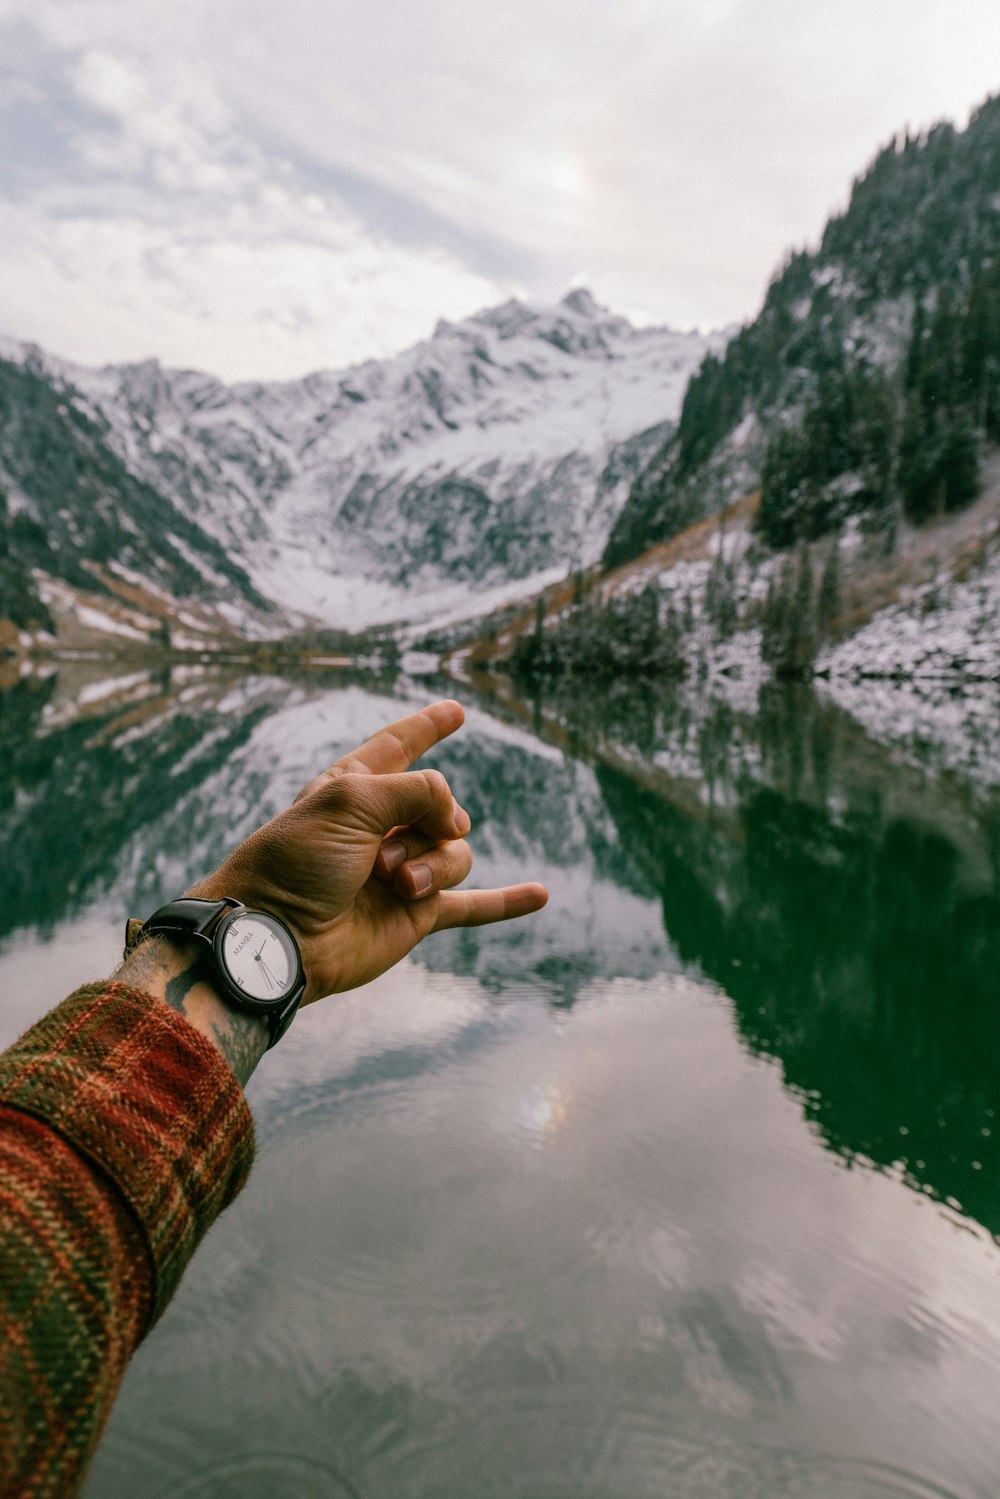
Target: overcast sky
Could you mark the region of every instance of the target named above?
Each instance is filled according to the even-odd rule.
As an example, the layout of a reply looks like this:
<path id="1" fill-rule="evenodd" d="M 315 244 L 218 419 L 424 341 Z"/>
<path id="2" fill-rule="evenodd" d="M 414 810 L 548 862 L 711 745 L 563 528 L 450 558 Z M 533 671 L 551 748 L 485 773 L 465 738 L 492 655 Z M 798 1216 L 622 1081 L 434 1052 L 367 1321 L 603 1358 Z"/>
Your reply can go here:
<path id="1" fill-rule="evenodd" d="M 438 316 L 455 319 L 514 294 L 553 301 L 578 283 L 633 320 L 707 329 L 754 315 L 769 277 L 788 249 L 815 242 L 829 213 L 844 206 L 851 180 L 896 131 L 948 117 L 964 125 L 971 107 L 1000 88 L 1000 2 L 986 0 L 491 0 L 165 0 L 0 0 L 0 330 L 88 364 L 155 356 L 232 378 L 289 376 L 393 352 L 430 333 Z"/>

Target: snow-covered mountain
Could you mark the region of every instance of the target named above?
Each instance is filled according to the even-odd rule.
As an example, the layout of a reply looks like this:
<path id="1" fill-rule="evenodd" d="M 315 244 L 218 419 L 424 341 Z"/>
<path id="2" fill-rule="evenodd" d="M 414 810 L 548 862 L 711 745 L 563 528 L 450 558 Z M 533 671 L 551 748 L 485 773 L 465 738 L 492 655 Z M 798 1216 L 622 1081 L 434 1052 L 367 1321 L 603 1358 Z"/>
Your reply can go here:
<path id="1" fill-rule="evenodd" d="M 708 350 L 720 351 L 725 337 L 635 328 L 579 289 L 552 307 L 511 301 L 455 324 L 440 322 L 432 338 L 393 358 L 280 383 L 225 384 L 207 375 L 163 369 L 156 361 L 90 371 L 9 341 L 0 343 L 0 357 L 32 366 L 78 391 L 127 471 L 187 517 L 249 577 L 257 593 L 293 617 L 306 615 L 333 626 L 357 628 L 381 621 L 428 618 L 450 607 L 495 601 L 515 584 L 517 591 L 598 558 L 636 475 L 670 434 L 690 376 Z"/>

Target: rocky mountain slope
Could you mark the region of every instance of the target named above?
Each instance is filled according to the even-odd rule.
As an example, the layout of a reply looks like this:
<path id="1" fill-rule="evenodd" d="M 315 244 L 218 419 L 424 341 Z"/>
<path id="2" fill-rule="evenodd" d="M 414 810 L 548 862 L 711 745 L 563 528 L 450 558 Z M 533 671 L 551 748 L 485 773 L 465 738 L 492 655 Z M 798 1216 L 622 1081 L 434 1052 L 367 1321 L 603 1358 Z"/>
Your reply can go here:
<path id="1" fill-rule="evenodd" d="M 7 493 L 7 565 L 1 614 L 17 617 L 6 601 L 39 594 L 32 568 L 77 583 L 81 568 L 111 559 L 177 592 L 198 586 L 208 598 L 224 587 L 232 607 L 253 613 L 272 605 L 274 626 L 303 617 L 350 629 L 423 613 L 597 558 L 636 475 L 672 429 L 689 377 L 709 349 L 721 350 L 725 338 L 634 328 L 577 289 L 552 308 L 512 301 L 456 324 L 440 323 L 431 339 L 389 360 L 283 383 L 227 386 L 210 376 L 162 369 L 156 361 L 89 371 L 9 341 L 0 345 L 8 395 L 0 412 L 0 456 Z M 34 443 L 60 458 L 43 495 L 29 479 Z M 46 549 L 30 527 L 50 533 L 54 517 L 62 531 L 58 547 Z M 77 483 L 82 432 L 94 477 Z M 26 434 L 25 408 L 47 423 L 44 435 Z"/>
<path id="2" fill-rule="evenodd" d="M 29 356 L 18 362 L 0 361 L 0 617 L 23 629 L 53 624 L 51 608 L 60 590 L 95 590 L 127 596 L 141 578 L 150 601 L 170 596 L 180 609 L 188 600 L 210 600 L 220 607 L 223 624 L 231 595 L 241 598 L 243 617 L 265 618 L 271 611 L 237 560 L 215 539 L 205 533 L 184 509 L 132 472 L 119 454 L 106 422 L 85 400 Z"/>

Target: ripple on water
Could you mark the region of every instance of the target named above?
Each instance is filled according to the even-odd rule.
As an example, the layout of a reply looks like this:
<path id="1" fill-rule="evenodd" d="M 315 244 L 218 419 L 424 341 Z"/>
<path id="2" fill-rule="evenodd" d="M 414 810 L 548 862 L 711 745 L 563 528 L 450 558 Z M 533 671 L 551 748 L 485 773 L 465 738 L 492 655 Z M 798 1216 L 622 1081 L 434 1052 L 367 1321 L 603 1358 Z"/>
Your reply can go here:
<path id="1" fill-rule="evenodd" d="M 671 1499 L 961 1499 L 958 1494 L 901 1469 L 867 1461 L 806 1456 L 790 1452 L 740 1454 L 709 1452 L 685 1462 L 669 1474 Z"/>
<path id="2" fill-rule="evenodd" d="M 663 1407 L 638 1407 L 607 1413 L 608 1386 L 535 1384 L 529 1393 L 503 1399 L 479 1395 L 474 1421 L 456 1410 L 442 1420 L 439 1411 L 356 1471 L 360 1499 L 546 1499 L 757 1499 L 974 1499 L 970 1492 L 952 1489 L 895 1464 L 741 1440 L 702 1425 L 667 1419 Z"/>
<path id="3" fill-rule="evenodd" d="M 587 1271 L 590 1257 L 584 1236 L 564 1226 L 575 1221 L 579 1189 L 544 1152 L 522 1151 L 512 1160 L 507 1140 L 471 1112 L 441 1123 L 437 1133 L 405 1132 L 393 1120 L 390 1127 L 338 1130 L 334 1146 L 329 1135 L 310 1137 L 258 1164 L 253 1237 L 257 1253 L 282 1258 L 284 1227 L 293 1217 L 297 1224 L 295 1266 L 290 1274 L 297 1295 L 341 1309 L 345 1298 L 378 1303 L 382 1313 L 447 1317 L 501 1310 L 541 1294 L 546 1286 L 569 1284 Z M 300 1182 L 312 1182 L 310 1197 L 303 1200 Z"/>
<path id="4" fill-rule="evenodd" d="M 300 1293 L 339 1302 L 348 1297 L 377 1304 L 382 1316 L 461 1318 L 506 1313 L 512 1305 L 541 1296 L 549 1286 L 564 1289 L 584 1277 L 589 1270 L 586 1246 L 560 1241 L 539 1247 L 531 1257 L 516 1254 L 511 1244 L 492 1231 L 490 1218 L 484 1214 L 480 1233 L 466 1225 L 460 1244 L 461 1252 L 417 1255 L 391 1260 L 385 1250 L 359 1248 L 296 1279 Z"/>
<path id="5" fill-rule="evenodd" d="M 329 1465 L 283 1452 L 258 1452 L 223 1460 L 203 1467 L 195 1477 L 159 1490 L 157 1499 L 364 1499 L 358 1490 L 341 1477 Z"/>
<path id="6" fill-rule="evenodd" d="M 593 1469 L 576 1493 L 597 1496 L 627 1491 L 631 1499 L 668 1495 L 673 1499 L 965 1499 L 962 1494 L 895 1465 L 875 1461 L 804 1452 L 788 1448 L 747 1445 L 719 1438 L 666 1433 L 662 1417 L 643 1413 L 624 1414 L 608 1425 Z M 565 1488 L 566 1499 L 573 1490 Z"/>

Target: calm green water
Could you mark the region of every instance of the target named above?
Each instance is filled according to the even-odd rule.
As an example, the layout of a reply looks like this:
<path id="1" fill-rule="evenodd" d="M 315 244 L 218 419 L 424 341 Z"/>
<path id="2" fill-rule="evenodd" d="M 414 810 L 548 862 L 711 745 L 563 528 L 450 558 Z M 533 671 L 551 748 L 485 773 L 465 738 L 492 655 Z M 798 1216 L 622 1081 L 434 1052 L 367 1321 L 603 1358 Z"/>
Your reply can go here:
<path id="1" fill-rule="evenodd" d="M 752 713 L 691 690 L 686 697 L 475 706 L 460 737 L 435 755 L 473 816 L 478 882 L 540 876 L 552 890 L 548 910 L 521 926 L 439 936 L 379 983 L 306 1012 L 250 1084 L 260 1150 L 250 1185 L 205 1241 L 167 1315 L 134 1360 L 86 1492 L 89 1499 L 577 1499 L 849 1499 L 941 1495 L 994 1497 L 1000 1490 L 1000 1087 L 1000 793 L 984 785 L 907 765 L 809 692 L 770 692 Z M 5 1042 L 74 984 L 114 966 L 124 914 L 146 912 L 184 887 L 327 761 L 425 694 L 192 678 L 165 683 L 25 682 L 0 696 L 0 1040 Z"/>

